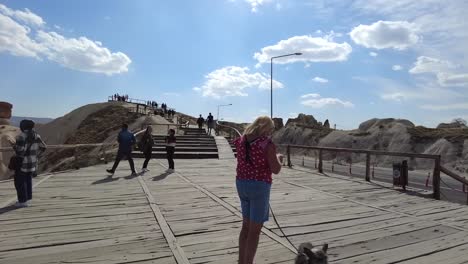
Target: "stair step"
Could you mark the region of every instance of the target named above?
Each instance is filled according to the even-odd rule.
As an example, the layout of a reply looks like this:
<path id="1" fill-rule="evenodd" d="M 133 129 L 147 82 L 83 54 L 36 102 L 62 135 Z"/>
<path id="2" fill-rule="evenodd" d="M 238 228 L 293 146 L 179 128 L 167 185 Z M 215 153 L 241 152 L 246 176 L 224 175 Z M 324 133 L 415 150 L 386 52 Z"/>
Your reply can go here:
<path id="1" fill-rule="evenodd" d="M 176 152 L 216 152 L 219 150 L 215 147 L 190 147 L 180 146 L 176 146 Z M 164 152 L 166 151 L 165 147 L 153 147 L 153 152 L 159 152 L 157 151 Z"/>
<path id="2" fill-rule="evenodd" d="M 217 159 L 218 157 L 218 153 L 216 152 L 177 152 L 177 149 L 174 155 L 174 159 L 201 159 L 212 158 Z M 160 158 L 165 159 L 166 157 L 166 152 L 153 152 L 152 154 L 152 158 Z M 137 158 L 144 158 L 144 154 L 140 152 L 141 153 L 136 152 L 132 154 L 132 157 Z"/>

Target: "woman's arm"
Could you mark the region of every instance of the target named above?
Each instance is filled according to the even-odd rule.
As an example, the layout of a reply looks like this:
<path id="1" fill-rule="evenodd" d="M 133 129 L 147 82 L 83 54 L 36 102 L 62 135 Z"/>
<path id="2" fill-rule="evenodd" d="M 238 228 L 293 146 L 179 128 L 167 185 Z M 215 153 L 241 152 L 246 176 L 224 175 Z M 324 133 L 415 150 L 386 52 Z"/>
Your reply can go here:
<path id="1" fill-rule="evenodd" d="M 272 144 L 268 144 L 266 151 L 267 155 L 267 159 L 270 169 L 273 172 L 271 173 L 277 174 L 280 172 L 281 168 L 281 163 L 279 159 L 282 159 L 282 155 L 281 154 L 277 155 L 275 146 L 271 143 Z"/>

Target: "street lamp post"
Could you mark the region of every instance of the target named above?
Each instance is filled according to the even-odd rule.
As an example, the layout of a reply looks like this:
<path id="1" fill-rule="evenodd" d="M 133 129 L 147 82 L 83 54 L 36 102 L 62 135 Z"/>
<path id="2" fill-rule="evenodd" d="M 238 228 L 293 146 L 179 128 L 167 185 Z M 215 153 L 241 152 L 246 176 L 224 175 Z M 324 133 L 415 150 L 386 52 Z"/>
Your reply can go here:
<path id="1" fill-rule="evenodd" d="M 223 106 L 231 106 L 232 104 L 233 103 L 229 104 L 223 105 L 218 105 L 217 108 L 217 121 L 219 121 L 219 108 Z"/>
<path id="2" fill-rule="evenodd" d="M 270 76 L 271 80 L 270 79 L 271 85 L 271 94 L 270 98 L 271 100 L 270 104 L 271 108 L 271 118 L 273 118 L 273 59 L 290 56 L 298 56 L 303 54 L 298 52 L 296 53 L 294 53 L 283 55 L 272 57 L 271 58 L 271 72 Z"/>

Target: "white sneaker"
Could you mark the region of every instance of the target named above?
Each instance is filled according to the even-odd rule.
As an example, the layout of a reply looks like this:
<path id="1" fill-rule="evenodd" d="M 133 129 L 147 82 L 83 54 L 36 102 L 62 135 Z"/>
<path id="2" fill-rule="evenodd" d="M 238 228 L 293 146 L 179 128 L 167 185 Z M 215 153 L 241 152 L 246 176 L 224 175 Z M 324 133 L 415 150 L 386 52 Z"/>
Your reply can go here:
<path id="1" fill-rule="evenodd" d="M 21 208 L 28 207 L 29 206 L 27 202 L 22 203 L 18 202 L 16 202 L 15 205 L 16 207 Z"/>
<path id="2" fill-rule="evenodd" d="M 176 170 L 172 169 L 167 169 L 167 172 L 174 172 Z"/>

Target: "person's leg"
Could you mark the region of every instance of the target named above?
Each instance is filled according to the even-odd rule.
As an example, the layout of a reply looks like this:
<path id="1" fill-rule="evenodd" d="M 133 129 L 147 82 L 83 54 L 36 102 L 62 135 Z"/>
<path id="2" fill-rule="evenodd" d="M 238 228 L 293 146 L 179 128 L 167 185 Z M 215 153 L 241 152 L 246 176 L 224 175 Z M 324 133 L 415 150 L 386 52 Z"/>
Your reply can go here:
<path id="1" fill-rule="evenodd" d="M 145 159 L 143 165 L 143 167 L 141 168 L 146 169 L 150 159 L 151 159 L 151 153 L 147 154 L 149 153 L 145 153 Z"/>
<path id="2" fill-rule="evenodd" d="M 115 172 L 116 168 L 118 167 L 119 163 L 123 156 L 121 152 L 118 152 L 116 156 L 116 157 L 115 161 L 111 170 L 113 172 Z"/>
<path id="3" fill-rule="evenodd" d="M 173 157 L 174 155 L 175 149 L 174 147 L 170 147 L 169 154 L 170 152 L 169 167 L 171 169 L 175 169 L 174 166 L 174 161 Z"/>
<path id="4" fill-rule="evenodd" d="M 248 233 L 246 241 L 245 258 L 245 264 L 253 264 L 253 262 L 256 252 L 258 246 L 259 238 L 263 224 L 264 223 L 257 223 L 249 220 Z"/>
<path id="5" fill-rule="evenodd" d="M 130 153 L 127 154 L 127 157 L 131 170 L 132 173 L 136 173 L 134 165 L 134 162 L 130 151 Z"/>
<path id="6" fill-rule="evenodd" d="M 245 262 L 246 258 L 245 259 L 246 253 L 245 255 L 247 245 L 247 241 L 249 230 L 249 222 L 251 222 L 247 219 L 243 219 L 241 231 L 239 237 L 239 264 L 243 264 L 247 262 Z"/>
<path id="7" fill-rule="evenodd" d="M 31 200 L 32 198 L 32 177 L 33 173 L 28 173 L 25 180 L 26 186 L 27 200 Z"/>
<path id="8" fill-rule="evenodd" d="M 17 193 L 18 202 L 21 203 L 25 203 L 27 200 L 27 192 L 26 188 L 25 179 L 24 173 L 17 171 L 14 178 L 14 182 Z"/>
<path id="9" fill-rule="evenodd" d="M 264 222 L 268 221 L 269 213 L 269 201 L 271 184 L 265 182 L 259 181 L 252 181 L 249 185 L 247 190 L 250 203 L 250 214 L 247 241 L 245 256 L 245 264 L 251 264 L 253 263 L 258 245 L 260 233 Z"/>

